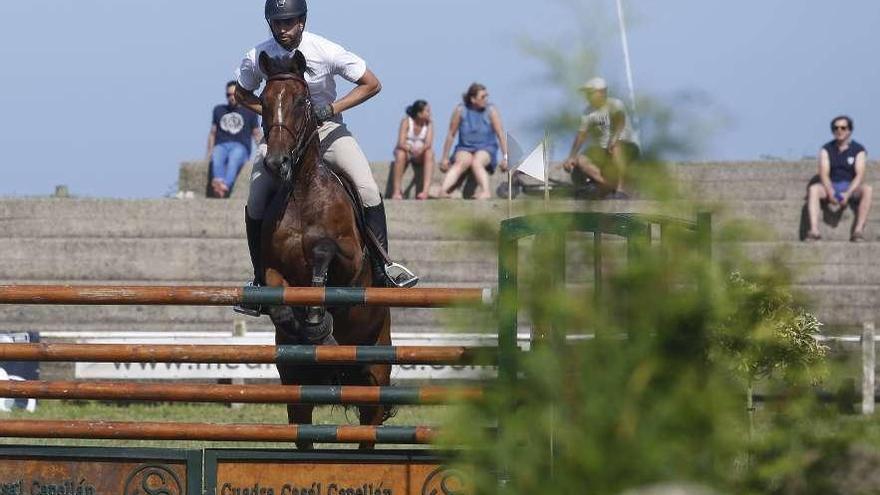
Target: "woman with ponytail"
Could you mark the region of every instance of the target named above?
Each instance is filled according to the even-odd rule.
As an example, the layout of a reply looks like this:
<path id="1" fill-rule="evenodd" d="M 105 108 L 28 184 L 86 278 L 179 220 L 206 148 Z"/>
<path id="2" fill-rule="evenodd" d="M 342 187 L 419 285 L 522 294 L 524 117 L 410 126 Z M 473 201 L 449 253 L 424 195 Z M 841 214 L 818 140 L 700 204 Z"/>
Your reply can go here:
<path id="1" fill-rule="evenodd" d="M 422 180 L 421 187 L 417 189 L 416 199 L 422 200 L 427 199 L 434 166 L 433 137 L 434 133 L 430 105 L 424 100 L 417 100 L 406 108 L 406 115 L 401 121 L 399 128 L 397 143 L 394 152 L 394 160 L 392 182 L 393 187 L 391 199 L 403 199 L 401 183 L 405 169 L 410 164 L 422 167 Z"/>

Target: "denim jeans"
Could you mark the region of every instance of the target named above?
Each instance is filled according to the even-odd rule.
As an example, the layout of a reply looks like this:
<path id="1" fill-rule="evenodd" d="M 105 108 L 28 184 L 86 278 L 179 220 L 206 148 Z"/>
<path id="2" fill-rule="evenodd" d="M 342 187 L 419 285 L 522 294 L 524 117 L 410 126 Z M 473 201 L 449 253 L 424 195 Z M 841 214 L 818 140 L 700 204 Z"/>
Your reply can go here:
<path id="1" fill-rule="evenodd" d="M 216 144 L 212 152 L 212 176 L 223 180 L 227 186 L 231 189 L 237 176 L 248 157 L 248 150 L 243 144 L 233 141 Z"/>

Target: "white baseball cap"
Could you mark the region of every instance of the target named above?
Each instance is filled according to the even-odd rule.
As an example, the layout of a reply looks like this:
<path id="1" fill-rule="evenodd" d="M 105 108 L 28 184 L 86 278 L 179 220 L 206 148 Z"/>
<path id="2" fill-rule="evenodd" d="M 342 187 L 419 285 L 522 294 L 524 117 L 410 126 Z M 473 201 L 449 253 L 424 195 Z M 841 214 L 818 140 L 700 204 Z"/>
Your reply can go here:
<path id="1" fill-rule="evenodd" d="M 581 89 L 586 90 L 602 90 L 607 89 L 607 83 L 603 78 L 599 77 L 594 77 L 585 82 L 581 88 Z"/>

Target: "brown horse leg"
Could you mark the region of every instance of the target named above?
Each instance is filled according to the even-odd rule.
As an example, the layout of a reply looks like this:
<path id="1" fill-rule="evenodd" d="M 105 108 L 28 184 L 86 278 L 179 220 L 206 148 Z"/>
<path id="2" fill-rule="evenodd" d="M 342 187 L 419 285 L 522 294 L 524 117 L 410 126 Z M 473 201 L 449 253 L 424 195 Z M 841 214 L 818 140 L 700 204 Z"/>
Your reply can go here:
<path id="1" fill-rule="evenodd" d="M 321 377 L 321 371 L 317 370 L 313 367 L 303 366 L 294 366 L 290 365 L 286 366 L 278 365 L 278 371 L 283 385 L 316 385 L 323 384 Z M 288 423 L 296 425 L 310 425 L 313 421 L 313 411 L 315 406 L 311 404 L 286 404 L 287 411 Z M 311 450 L 313 447 L 313 443 L 309 441 L 296 441 L 295 444 L 299 450 Z M 289 341 L 281 341 L 279 345 L 292 343 Z"/>
<path id="2" fill-rule="evenodd" d="M 304 425 L 312 424 L 313 405 L 293 405 L 289 404 L 287 407 L 288 420 L 289 424 Z M 297 441 L 296 444 L 298 450 L 313 450 L 313 443 L 309 441 Z"/>
<path id="3" fill-rule="evenodd" d="M 271 319 L 276 329 L 275 336 L 275 345 L 303 345 L 302 316 L 302 311 L 298 316 L 292 307 L 285 306 L 272 306 L 269 311 Z M 301 366 L 285 365 L 278 364 L 277 368 L 281 382 L 285 385 L 307 385 L 314 384 L 314 375 L 309 368 Z M 312 424 L 313 405 L 301 404 L 287 404 L 288 424 L 305 425 Z M 288 283 L 279 272 L 269 268 L 267 272 L 267 282 L 272 286 L 279 286 L 288 287 Z M 312 442 L 298 441 L 296 445 L 299 450 L 311 450 L 313 446 Z"/>
<path id="4" fill-rule="evenodd" d="M 307 334 L 306 339 L 311 343 L 318 345 L 336 345 L 332 332 L 332 319 L 328 320 L 325 306 L 313 306 L 307 308 L 305 320 Z M 311 250 L 312 274 L 312 287 L 325 287 L 330 264 L 338 252 L 338 246 L 331 239 L 325 239 L 316 243 Z"/>
<path id="5" fill-rule="evenodd" d="M 278 369 L 282 383 L 286 385 L 308 385 L 315 384 L 313 381 L 313 374 L 307 369 L 302 367 L 288 366 L 279 366 Z M 287 409 L 288 423 L 298 425 L 311 425 L 314 405 L 306 404 L 287 404 Z M 297 441 L 295 444 L 299 450 L 311 450 L 313 447 L 313 443 L 308 441 Z"/>
<path id="6" fill-rule="evenodd" d="M 363 380 L 361 384 L 367 386 L 388 386 L 390 383 L 390 365 L 381 364 L 368 366 L 362 369 L 362 374 Z M 392 409 L 382 404 L 377 406 L 358 406 L 359 418 L 360 425 L 373 425 L 378 426 L 383 424 Z M 359 449 L 364 450 L 370 450 L 375 448 L 375 444 L 370 442 L 359 443 Z"/>

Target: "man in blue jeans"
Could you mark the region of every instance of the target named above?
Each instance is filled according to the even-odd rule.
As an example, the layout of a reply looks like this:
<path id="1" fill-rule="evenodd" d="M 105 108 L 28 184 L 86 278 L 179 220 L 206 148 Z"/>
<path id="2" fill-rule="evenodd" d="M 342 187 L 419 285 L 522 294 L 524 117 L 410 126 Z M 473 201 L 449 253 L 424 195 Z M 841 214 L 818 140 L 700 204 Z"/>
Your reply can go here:
<path id="1" fill-rule="evenodd" d="M 228 197 L 230 191 L 239 172 L 251 153 L 252 141 L 259 142 L 261 135 L 259 120 L 259 116 L 249 109 L 237 103 L 235 95 L 236 82 L 230 81 L 226 86 L 227 105 L 218 105 L 213 109 L 212 126 L 208 137 L 207 156 L 211 164 L 212 188 L 215 197 L 222 198 Z"/>

